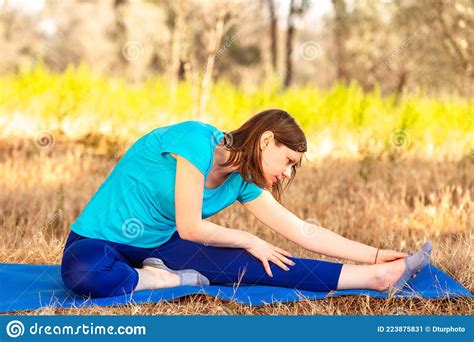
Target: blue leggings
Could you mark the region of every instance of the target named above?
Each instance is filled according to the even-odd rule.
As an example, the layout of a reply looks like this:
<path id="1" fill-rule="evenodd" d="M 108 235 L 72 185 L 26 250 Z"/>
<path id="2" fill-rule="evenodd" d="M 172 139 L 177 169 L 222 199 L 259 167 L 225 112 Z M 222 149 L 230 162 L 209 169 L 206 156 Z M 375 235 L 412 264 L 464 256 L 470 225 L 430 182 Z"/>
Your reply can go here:
<path id="1" fill-rule="evenodd" d="M 99 239 L 88 238 L 77 234 L 71 231 L 68 237 L 64 248 L 61 269 L 62 278 L 66 286 L 77 294 L 95 297 L 104 297 L 120 295 L 132 292 L 138 284 L 139 275 L 135 268 L 140 268 L 143 260 L 148 257 L 161 258 L 168 267 L 175 270 L 188 269 L 195 269 L 210 280 L 211 285 L 233 283 L 266 285 L 314 291 L 325 291 L 336 290 L 341 270 L 343 264 L 312 259 L 302 258 L 288 258 L 295 262 L 295 266 L 288 266 L 290 270 L 286 271 L 270 262 L 273 278 L 267 275 L 261 262 L 243 248 L 232 248 L 208 246 L 190 241 L 181 239 L 177 230 L 167 242 L 156 248 L 141 248 Z"/>

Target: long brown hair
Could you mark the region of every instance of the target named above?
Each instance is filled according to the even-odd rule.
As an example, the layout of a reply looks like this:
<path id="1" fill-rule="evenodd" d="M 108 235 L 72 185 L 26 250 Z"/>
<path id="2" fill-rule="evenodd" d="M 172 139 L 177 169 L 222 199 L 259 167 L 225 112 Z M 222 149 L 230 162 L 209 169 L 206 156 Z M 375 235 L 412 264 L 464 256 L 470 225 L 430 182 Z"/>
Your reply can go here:
<path id="1" fill-rule="evenodd" d="M 298 152 L 307 152 L 307 146 L 306 138 L 304 133 L 292 116 L 285 111 L 278 109 L 270 109 L 261 112 L 255 115 L 248 120 L 238 129 L 228 132 L 224 131 L 224 138 L 223 143 L 225 148 L 230 151 L 230 155 L 229 159 L 219 166 L 239 166 L 238 170 L 244 180 L 253 183 L 262 188 L 266 188 L 266 184 L 261 163 L 260 138 L 265 131 L 272 131 L 277 146 L 282 144 L 291 149 Z M 302 159 L 300 159 L 298 163 L 292 166 L 292 174 L 284 190 L 280 181 L 272 185 L 271 193 L 280 203 L 282 193 L 292 182 L 296 174 L 296 169 L 300 167 Z"/>

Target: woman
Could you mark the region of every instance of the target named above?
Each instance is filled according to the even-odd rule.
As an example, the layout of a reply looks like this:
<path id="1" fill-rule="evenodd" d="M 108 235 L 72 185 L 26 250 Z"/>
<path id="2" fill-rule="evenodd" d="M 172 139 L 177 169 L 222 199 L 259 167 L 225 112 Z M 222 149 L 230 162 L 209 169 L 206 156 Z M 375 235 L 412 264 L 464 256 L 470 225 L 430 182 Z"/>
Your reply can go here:
<path id="1" fill-rule="evenodd" d="M 317 291 L 348 289 L 400 290 L 414 274 L 429 263 L 431 248 L 429 244 L 413 255 L 392 250 L 382 250 L 345 238 L 322 227 L 303 221 L 280 204 L 281 184 L 285 178 L 291 183 L 307 146 L 305 135 L 292 117 L 285 111 L 273 109 L 256 114 L 235 131 L 225 133 L 208 124 L 197 121 L 188 121 L 155 129 L 136 141 L 121 159 L 72 225 L 70 234 L 65 245 L 61 268 L 62 277 L 67 287 L 79 294 L 97 297 L 113 296 L 140 290 L 166 288 L 182 285 L 201 285 L 235 283 L 266 285 Z M 330 256 L 367 263 L 372 265 L 355 265 L 292 257 L 290 253 L 247 232 L 220 226 L 205 220 L 235 202 L 239 202 L 262 222 L 288 239 L 308 250 Z"/>

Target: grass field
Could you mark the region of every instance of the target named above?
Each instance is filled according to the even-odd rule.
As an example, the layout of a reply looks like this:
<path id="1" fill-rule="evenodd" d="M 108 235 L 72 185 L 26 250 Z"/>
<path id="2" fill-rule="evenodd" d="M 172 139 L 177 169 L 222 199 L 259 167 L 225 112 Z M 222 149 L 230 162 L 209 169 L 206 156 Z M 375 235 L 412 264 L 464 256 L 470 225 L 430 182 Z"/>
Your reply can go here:
<path id="1" fill-rule="evenodd" d="M 424 158 L 401 154 L 385 154 L 379 155 L 358 153 L 352 157 L 336 158 L 328 156 L 304 162 L 283 200 L 284 205 L 303 219 L 318 219 L 322 225 L 346 237 L 372 245 L 406 251 L 412 250 L 428 240 L 433 241 L 433 264 L 449 274 L 471 291 L 474 292 L 474 278 L 472 272 L 472 249 L 474 218 L 472 194 L 474 190 L 474 157 L 467 154 L 458 158 Z M 75 141 L 56 139 L 54 145 L 46 149 L 40 148 L 33 139 L 11 138 L 0 140 L 0 225 L 3 229 L 0 244 L 0 262 L 50 264 L 59 264 L 63 246 L 69 227 L 128 146 L 113 140 L 90 137 Z M 417 315 L 473 315 L 472 299 L 433 300 L 411 299 L 377 299 L 366 297 L 343 297 L 254 308 L 201 296 L 194 296 L 172 302 L 146 305 L 133 304 L 112 308 L 44 309 L 23 314 L 133 314 L 156 315 L 232 314 L 351 315 L 359 314 L 370 315 L 412 314 Z M 343 261 L 308 252 L 291 243 L 261 224 L 237 203 L 210 219 L 224 226 L 244 229 L 290 251 L 297 257 L 308 257 L 332 261 Z"/>
<path id="2" fill-rule="evenodd" d="M 423 93 L 382 96 L 378 90 L 365 94 L 357 84 L 337 85 L 324 91 L 302 86 L 281 93 L 278 83 L 270 81 L 257 89 L 238 89 L 228 82 L 220 80 L 212 89 L 205 116 L 193 117 L 198 91 L 189 82 L 180 83 L 175 92 L 170 90 L 164 77 L 154 76 L 142 84 L 130 85 L 121 80 L 98 75 L 85 66 L 70 68 L 58 75 L 39 65 L 34 69 L 23 70 L 18 74 L 0 76 L 0 224 L 3 233 L 0 242 L 0 262 L 59 264 L 64 243 L 70 226 L 120 157 L 135 139 L 155 127 L 190 119 L 200 119 L 226 130 L 235 129 L 253 114 L 268 108 L 283 108 L 293 115 L 307 135 L 309 151 L 295 180 L 283 199 L 284 205 L 304 220 L 316 219 L 324 226 L 344 236 L 370 245 L 409 251 L 430 239 L 434 246 L 432 263 L 451 275 L 470 290 L 474 291 L 472 242 L 474 222 L 474 107 L 472 101 L 453 95 L 433 97 Z M 198 296 L 154 305 L 130 305 L 114 308 L 42 309 L 41 314 L 340 314 L 412 314 L 435 315 L 444 314 L 473 315 L 472 300 L 463 299 L 435 301 L 346 297 L 254 308 Z M 303 250 L 270 230 L 235 204 L 210 219 L 223 226 L 245 229 L 299 256 L 343 262 Z"/>

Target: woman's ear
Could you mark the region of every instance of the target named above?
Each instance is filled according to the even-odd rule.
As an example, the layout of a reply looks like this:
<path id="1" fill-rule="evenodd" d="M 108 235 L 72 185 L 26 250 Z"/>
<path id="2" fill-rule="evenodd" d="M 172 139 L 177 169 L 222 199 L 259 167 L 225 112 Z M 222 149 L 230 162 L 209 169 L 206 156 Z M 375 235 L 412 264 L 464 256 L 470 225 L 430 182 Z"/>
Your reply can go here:
<path id="1" fill-rule="evenodd" d="M 274 136 L 272 131 L 265 131 L 262 135 L 260 141 L 260 147 L 263 151 L 268 146 L 271 140 L 273 140 Z"/>

